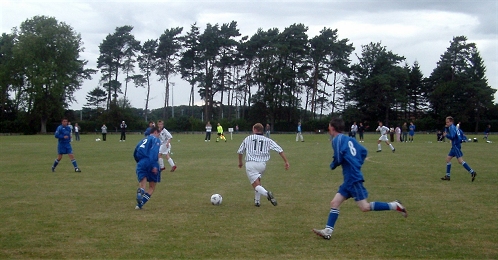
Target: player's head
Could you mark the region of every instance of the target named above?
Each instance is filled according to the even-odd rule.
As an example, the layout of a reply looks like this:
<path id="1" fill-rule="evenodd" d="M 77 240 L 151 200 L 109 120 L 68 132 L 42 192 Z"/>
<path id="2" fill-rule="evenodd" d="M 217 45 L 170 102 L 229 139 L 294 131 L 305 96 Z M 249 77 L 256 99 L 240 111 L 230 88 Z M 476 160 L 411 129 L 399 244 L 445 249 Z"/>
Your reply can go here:
<path id="1" fill-rule="evenodd" d="M 253 127 L 253 133 L 258 133 L 262 134 L 263 132 L 264 127 L 263 126 L 261 123 L 256 123 Z"/>
<path id="2" fill-rule="evenodd" d="M 378 121 L 378 125 L 381 126 L 383 126 L 383 122 L 382 121 Z"/>
<path id="3" fill-rule="evenodd" d="M 151 130 L 151 135 L 156 136 L 154 137 L 158 137 L 160 132 L 160 130 L 156 127 L 152 127 Z"/>
<path id="4" fill-rule="evenodd" d="M 66 118 L 62 118 L 62 121 L 61 122 L 63 126 L 67 126 L 68 124 L 68 119 Z"/>
<path id="5" fill-rule="evenodd" d="M 447 116 L 445 121 L 446 123 L 446 127 L 448 127 L 454 123 L 454 120 L 452 116 Z"/>
<path id="6" fill-rule="evenodd" d="M 338 134 L 343 132 L 345 128 L 345 124 L 342 118 L 332 118 L 330 122 L 329 123 L 329 128 L 328 126 L 329 131 L 329 135 L 330 134 L 335 136 L 336 132 Z"/>
<path id="7" fill-rule="evenodd" d="M 164 122 L 162 120 L 158 120 L 157 123 L 157 127 L 159 130 L 160 132 L 164 127 Z"/>
<path id="8" fill-rule="evenodd" d="M 153 127 L 154 125 L 154 121 L 149 121 L 149 127 Z"/>

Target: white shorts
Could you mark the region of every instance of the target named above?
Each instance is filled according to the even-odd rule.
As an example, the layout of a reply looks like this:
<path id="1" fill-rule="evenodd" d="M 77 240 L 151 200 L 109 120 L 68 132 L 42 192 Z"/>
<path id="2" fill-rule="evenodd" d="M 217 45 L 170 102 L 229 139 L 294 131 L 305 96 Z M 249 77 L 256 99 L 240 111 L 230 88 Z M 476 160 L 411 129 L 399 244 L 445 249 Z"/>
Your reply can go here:
<path id="1" fill-rule="evenodd" d="M 266 162 L 260 162 L 248 161 L 250 162 L 246 162 L 246 173 L 249 180 L 251 184 L 255 182 L 258 178 L 262 178 L 261 177 L 264 172 L 266 168 Z"/>
<path id="2" fill-rule="evenodd" d="M 382 141 L 388 141 L 388 139 L 387 135 L 381 135 L 379 139 L 377 140 Z"/>
<path id="3" fill-rule="evenodd" d="M 169 147 L 166 147 L 166 144 L 162 144 L 160 147 L 159 152 L 161 154 L 169 154 L 171 149 L 171 144 L 170 142 Z"/>

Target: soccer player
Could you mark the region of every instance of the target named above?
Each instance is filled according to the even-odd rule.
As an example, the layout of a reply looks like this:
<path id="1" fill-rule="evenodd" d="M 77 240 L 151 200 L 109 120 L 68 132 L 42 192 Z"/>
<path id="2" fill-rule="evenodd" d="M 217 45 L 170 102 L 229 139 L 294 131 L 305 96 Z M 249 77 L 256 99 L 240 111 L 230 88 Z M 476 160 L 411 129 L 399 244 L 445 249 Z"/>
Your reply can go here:
<path id="1" fill-rule="evenodd" d="M 274 206 L 277 206 L 277 201 L 271 191 L 267 191 L 261 184 L 261 178 L 266 169 L 266 163 L 270 158 L 270 150 L 274 150 L 281 156 L 284 161 L 286 171 L 289 167 L 289 163 L 282 148 L 273 140 L 264 136 L 263 134 L 264 128 L 261 123 L 257 123 L 252 127 L 253 134 L 245 138 L 241 144 L 237 152 L 239 161 L 238 167 L 242 168 L 243 164 L 242 157 L 245 152 L 246 170 L 247 176 L 255 192 L 254 202 L 256 207 L 260 207 L 260 199 L 261 195 L 265 196 Z"/>
<path id="2" fill-rule="evenodd" d="M 359 137 L 359 142 L 364 142 L 364 136 L 365 126 L 364 128 L 363 123 L 360 122 L 359 125 L 358 129 Z"/>
<path id="3" fill-rule="evenodd" d="M 345 201 L 350 198 L 354 198 L 361 211 L 365 212 L 372 211 L 376 211 L 395 210 L 399 212 L 406 218 L 407 212 L 404 206 L 397 200 L 390 202 L 367 202 L 368 193 L 363 185 L 364 179 L 361 170 L 362 165 L 367 155 L 367 150 L 353 138 L 346 136 L 342 134 L 345 128 L 344 120 L 337 118 L 333 118 L 329 124 L 328 129 L 332 139 L 332 146 L 334 153 L 332 162 L 329 167 L 333 170 L 340 165 L 342 165 L 344 182 L 339 188 L 336 194 L 330 203 L 331 207 L 326 225 L 324 229 L 313 229 L 313 232 L 325 239 L 330 239 L 339 215 L 339 207 Z"/>
<path id="4" fill-rule="evenodd" d="M 146 136 L 150 135 L 151 130 L 155 125 L 154 121 L 150 121 L 148 125 L 148 128 L 145 130 L 144 135 Z"/>
<path id="5" fill-rule="evenodd" d="M 416 127 L 415 126 L 412 121 L 411 123 L 410 121 L 409 132 L 409 141 L 412 142 L 413 142 L 413 139 L 415 132 Z"/>
<path id="6" fill-rule="evenodd" d="M 463 154 L 461 150 L 461 142 L 464 137 L 462 137 L 462 132 L 457 129 L 454 124 L 454 120 L 451 116 L 447 116 L 445 121 L 446 125 L 445 131 L 443 135 L 450 140 L 452 146 L 448 155 L 446 159 L 447 166 L 446 167 L 446 175 L 440 180 L 450 181 L 451 159 L 456 156 L 458 162 L 470 173 L 472 182 L 474 181 L 476 176 L 476 172 L 463 160 Z"/>
<path id="7" fill-rule="evenodd" d="M 296 141 L 297 143 L 300 138 L 301 142 L 304 142 L 304 139 L 302 133 L 302 129 L 301 122 L 299 122 L 297 128 L 297 130 Z"/>
<path id="8" fill-rule="evenodd" d="M 484 132 L 485 136 L 482 138 L 487 140 L 485 141 L 489 141 L 488 138 L 491 130 L 491 126 L 492 125 L 488 124 Z"/>
<path id="9" fill-rule="evenodd" d="M 159 153 L 159 161 L 160 169 L 163 170 L 165 169 L 164 161 L 163 160 L 162 155 L 165 155 L 166 158 L 171 167 L 171 172 L 175 171 L 177 167 L 174 162 L 172 158 L 170 157 L 171 147 L 171 139 L 173 138 L 169 131 L 164 128 L 164 122 L 160 120 L 159 120 L 157 124 L 160 132 L 159 138 L 161 142 L 161 145 Z"/>
<path id="10" fill-rule="evenodd" d="M 125 142 L 126 140 L 126 130 L 127 126 L 125 122 L 126 121 L 122 121 L 122 123 L 120 125 L 121 134 L 120 139 L 119 141 L 121 142 Z"/>
<path id="11" fill-rule="evenodd" d="M 137 163 L 136 169 L 136 173 L 139 184 L 139 188 L 137 190 L 137 194 L 136 198 L 137 202 L 135 209 L 141 209 L 150 199 L 155 189 L 156 185 L 161 179 L 161 172 L 158 163 L 158 157 L 160 146 L 159 133 L 159 129 L 154 126 L 151 130 L 151 134 L 138 142 L 133 154 L 134 158 Z M 145 190 L 147 181 L 150 184 L 147 192 Z"/>
<path id="12" fill-rule="evenodd" d="M 402 139 L 401 141 L 403 142 L 407 142 L 408 138 L 407 139 L 408 133 L 408 127 L 406 122 L 404 122 L 402 126 Z"/>
<path id="13" fill-rule="evenodd" d="M 63 118 L 60 126 L 58 126 L 55 132 L 55 136 L 58 140 L 58 157 L 54 162 L 52 168 L 52 172 L 55 172 L 55 169 L 59 163 L 62 158 L 62 154 L 68 154 L 69 158 L 70 158 L 76 172 L 81 172 L 77 165 L 76 159 L 74 157 L 72 149 L 70 142 L 71 142 L 71 129 L 68 125 L 68 118 Z"/>
<path id="14" fill-rule="evenodd" d="M 388 127 L 384 126 L 383 125 L 382 121 L 379 121 L 378 124 L 378 128 L 375 130 L 378 131 L 382 134 L 378 140 L 378 148 L 377 152 L 381 152 L 381 142 L 384 141 L 391 149 L 394 154 L 395 150 L 395 149 L 388 139 L 387 134 L 390 130 Z"/>
<path id="15" fill-rule="evenodd" d="M 106 125 L 104 123 L 103 126 L 101 128 L 103 141 L 106 141 L 107 129 Z"/>
<path id="16" fill-rule="evenodd" d="M 352 137 L 356 139 L 356 134 L 358 131 L 358 127 L 356 123 L 355 121 L 351 127 L 350 131 L 351 133 L 351 137 Z"/>
<path id="17" fill-rule="evenodd" d="M 217 125 L 217 138 L 216 142 L 219 142 L 220 138 L 222 140 L 226 140 L 224 141 L 227 142 L 226 137 L 224 135 L 223 127 L 222 127 L 219 122 Z"/>

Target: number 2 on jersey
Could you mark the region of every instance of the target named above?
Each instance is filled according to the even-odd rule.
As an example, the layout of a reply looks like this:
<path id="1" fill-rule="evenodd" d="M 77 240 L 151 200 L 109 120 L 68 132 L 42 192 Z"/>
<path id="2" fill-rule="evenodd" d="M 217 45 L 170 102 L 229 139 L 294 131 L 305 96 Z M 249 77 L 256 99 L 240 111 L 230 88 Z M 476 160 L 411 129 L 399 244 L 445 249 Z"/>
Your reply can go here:
<path id="1" fill-rule="evenodd" d="M 141 143 L 140 148 L 145 148 L 145 144 L 147 143 L 147 139 L 144 139 L 142 145 Z"/>

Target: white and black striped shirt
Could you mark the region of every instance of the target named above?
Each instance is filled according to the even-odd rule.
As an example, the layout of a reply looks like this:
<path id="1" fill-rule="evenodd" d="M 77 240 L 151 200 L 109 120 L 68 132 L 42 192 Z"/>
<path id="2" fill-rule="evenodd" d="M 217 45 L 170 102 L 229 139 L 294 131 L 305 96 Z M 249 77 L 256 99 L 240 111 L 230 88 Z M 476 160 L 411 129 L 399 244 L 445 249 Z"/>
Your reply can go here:
<path id="1" fill-rule="evenodd" d="M 161 132 L 160 133 L 159 138 L 161 142 L 161 144 L 165 144 L 168 140 L 173 138 L 169 131 L 164 128 L 163 128 Z"/>
<path id="2" fill-rule="evenodd" d="M 252 134 L 244 139 L 236 153 L 241 154 L 246 153 L 245 160 L 246 162 L 250 161 L 261 162 L 267 162 L 270 158 L 270 150 L 273 150 L 280 154 L 283 150 L 276 142 L 271 139 L 266 137 L 261 134 Z"/>

